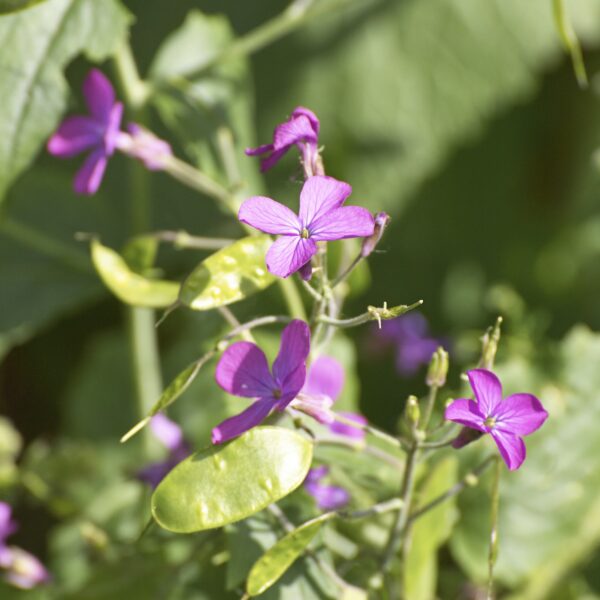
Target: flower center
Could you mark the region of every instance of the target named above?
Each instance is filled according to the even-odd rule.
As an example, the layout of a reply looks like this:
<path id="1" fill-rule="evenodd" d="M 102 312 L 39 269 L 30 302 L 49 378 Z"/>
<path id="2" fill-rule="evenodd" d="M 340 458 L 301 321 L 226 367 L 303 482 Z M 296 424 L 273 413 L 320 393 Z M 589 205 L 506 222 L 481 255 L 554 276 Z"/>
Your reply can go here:
<path id="1" fill-rule="evenodd" d="M 310 234 L 307 228 L 303 228 L 301 232 L 301 237 L 304 239 L 308 239 Z"/>
<path id="2" fill-rule="evenodd" d="M 282 391 L 279 389 L 275 389 L 273 392 L 273 394 L 274 398 L 279 399 L 282 397 Z"/>
<path id="3" fill-rule="evenodd" d="M 490 428 L 492 428 L 495 426 L 496 422 L 496 421 L 495 417 L 490 416 L 486 418 L 484 422 L 484 425 Z"/>

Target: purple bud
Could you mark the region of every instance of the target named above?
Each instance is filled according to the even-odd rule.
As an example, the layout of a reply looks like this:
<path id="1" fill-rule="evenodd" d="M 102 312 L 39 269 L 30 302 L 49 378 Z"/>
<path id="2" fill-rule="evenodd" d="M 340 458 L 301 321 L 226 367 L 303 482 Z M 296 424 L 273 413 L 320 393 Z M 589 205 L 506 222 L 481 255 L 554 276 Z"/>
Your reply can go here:
<path id="1" fill-rule="evenodd" d="M 364 258 L 368 257 L 374 250 L 378 244 L 391 218 L 386 212 L 378 212 L 375 217 L 375 228 L 372 235 L 364 239 L 361 250 L 361 256 Z"/>

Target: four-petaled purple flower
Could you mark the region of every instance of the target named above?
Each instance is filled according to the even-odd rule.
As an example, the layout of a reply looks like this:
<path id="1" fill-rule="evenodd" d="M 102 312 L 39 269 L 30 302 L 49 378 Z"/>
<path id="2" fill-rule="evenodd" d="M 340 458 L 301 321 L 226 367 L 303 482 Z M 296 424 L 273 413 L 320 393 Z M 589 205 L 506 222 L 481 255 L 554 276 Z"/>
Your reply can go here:
<path id="1" fill-rule="evenodd" d="M 220 387 L 232 395 L 256 399 L 245 411 L 224 421 L 212 430 L 212 440 L 214 444 L 222 443 L 240 435 L 263 421 L 274 410 L 283 411 L 298 394 L 304 385 L 306 377 L 306 362 L 310 349 L 310 331 L 308 325 L 300 320 L 294 320 L 283 330 L 279 352 L 273 364 L 271 374 L 265 353 L 255 344 L 245 341 L 234 343 L 225 350 L 217 365 L 216 372 L 216 380 Z"/>
<path id="2" fill-rule="evenodd" d="M 6 539 L 16 531 L 17 524 L 12 517 L 12 508 L 6 502 L 0 502 L 0 568 L 4 570 L 4 579 L 9 583 L 21 589 L 30 589 L 40 584 L 47 582 L 50 578 L 49 574 L 43 565 L 35 556 L 20 548 L 6 545 Z"/>
<path id="3" fill-rule="evenodd" d="M 374 219 L 371 213 L 364 208 L 356 206 L 342 206 L 352 190 L 350 185 L 330 177 L 322 176 L 313 176 L 305 182 L 300 195 L 300 207 L 298 216 L 285 206 L 269 198 L 260 196 L 250 198 L 241 205 L 238 216 L 240 221 L 266 233 L 280 235 L 267 252 L 266 259 L 267 268 L 272 274 L 285 278 L 299 270 L 305 279 L 310 278 L 311 270 L 310 262 L 317 249 L 317 241 L 330 241 L 356 237 L 366 237 L 372 235 L 374 230 Z"/>
<path id="4" fill-rule="evenodd" d="M 332 432 L 356 439 L 364 439 L 365 433 L 361 427 L 367 424 L 366 418 L 359 414 L 348 412 L 337 413 L 346 419 L 357 423 L 356 427 L 349 424 L 339 422 L 335 420 L 335 414 L 331 409 L 343 389 L 344 381 L 344 371 L 342 365 L 332 357 L 321 356 L 313 362 L 308 371 L 305 383 L 297 398 L 293 400 L 290 406 L 295 409 L 309 415 L 322 424 L 327 425 Z"/>
<path id="5" fill-rule="evenodd" d="M 467 372 L 476 401 L 469 399 L 457 399 L 445 409 L 445 418 L 485 434 L 489 433 L 494 439 L 504 461 L 510 470 L 518 469 L 524 461 L 526 454 L 526 447 L 521 437 L 533 433 L 546 421 L 548 414 L 536 397 L 526 393 L 516 393 L 503 400 L 501 383 L 495 374 L 485 369 L 475 369 Z M 460 437 L 455 446 L 459 447 L 465 444 Z"/>
<path id="6" fill-rule="evenodd" d="M 155 438 L 165 446 L 169 452 L 169 456 L 165 460 L 151 464 L 139 471 L 137 477 L 148 484 L 155 489 L 165 476 L 180 462 L 189 456 L 191 449 L 184 439 L 182 429 L 174 422 L 161 413 L 153 416 L 150 422 L 150 428 Z"/>
<path id="7" fill-rule="evenodd" d="M 323 174 L 318 151 L 318 137 L 320 125 L 318 119 L 314 113 L 305 107 L 297 107 L 287 121 L 277 126 L 274 131 L 273 144 L 267 144 L 254 148 L 249 148 L 245 151 L 247 155 L 252 156 L 268 154 L 261 162 L 261 171 L 265 171 L 273 167 L 292 146 L 296 145 L 301 153 L 304 167 L 307 176 Z"/>
<path id="8" fill-rule="evenodd" d="M 350 498 L 349 493 L 343 488 L 336 486 L 322 484 L 321 480 L 327 476 L 329 471 L 328 467 L 322 466 L 310 470 L 304 482 L 304 487 L 309 494 L 314 498 L 319 508 L 326 510 L 335 510 L 344 506 L 349 502 Z"/>
<path id="9" fill-rule="evenodd" d="M 391 345 L 395 348 L 396 358 L 396 369 L 402 376 L 409 377 L 414 375 L 422 365 L 427 364 L 438 347 L 447 345 L 440 340 L 429 336 L 427 319 L 419 312 L 412 312 L 392 320 L 384 321 L 379 329 L 378 325 L 373 328 L 373 335 L 378 341 L 382 341 L 387 346 Z"/>
<path id="10" fill-rule="evenodd" d="M 69 158 L 89 150 L 89 154 L 82 167 L 77 174 L 74 183 L 76 193 L 88 195 L 94 194 L 100 186 L 109 158 L 114 152 L 117 145 L 123 111 L 123 104 L 115 101 L 115 92 L 109 80 L 97 69 L 91 69 L 83 84 L 83 93 L 90 114 L 70 116 L 63 121 L 56 132 L 49 140 L 47 148 L 50 153 L 61 158 Z"/>

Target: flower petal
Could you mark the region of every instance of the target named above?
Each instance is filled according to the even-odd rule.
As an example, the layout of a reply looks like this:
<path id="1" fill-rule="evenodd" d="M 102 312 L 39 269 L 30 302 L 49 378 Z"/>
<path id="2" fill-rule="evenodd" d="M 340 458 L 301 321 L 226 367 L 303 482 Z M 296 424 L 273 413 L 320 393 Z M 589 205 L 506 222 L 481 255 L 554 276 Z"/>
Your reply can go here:
<path id="1" fill-rule="evenodd" d="M 159 413 L 152 417 L 150 424 L 151 431 L 158 441 L 171 451 L 177 450 L 184 442 L 183 433 L 180 427 L 175 422 L 171 420 L 162 413 Z"/>
<path id="2" fill-rule="evenodd" d="M 323 510 L 334 510 L 346 505 L 350 499 L 349 493 L 343 488 L 336 486 L 324 485 L 317 483 L 306 482 L 304 486 L 306 490 L 315 500 L 319 508 Z"/>
<path id="3" fill-rule="evenodd" d="M 288 148 L 285 148 L 281 150 L 274 151 L 268 156 L 261 160 L 260 169 L 261 172 L 264 172 L 276 165 L 286 152 Z"/>
<path id="4" fill-rule="evenodd" d="M 356 427 L 348 424 L 335 421 L 329 425 L 329 429 L 334 433 L 351 438 L 360 440 L 364 439 L 366 435 L 365 431 L 360 427 L 367 425 L 368 421 L 364 416 L 356 413 L 346 412 L 337 413 L 347 419 L 357 423 Z"/>
<path id="5" fill-rule="evenodd" d="M 310 351 L 310 329 L 304 321 L 294 320 L 282 331 L 280 350 L 273 364 L 273 376 L 278 383 L 282 393 L 279 409 L 283 403 L 287 404 L 299 393 L 305 383 L 306 375 L 306 360 Z"/>
<path id="6" fill-rule="evenodd" d="M 115 101 L 115 94 L 113 86 L 104 74 L 97 69 L 91 69 L 83 83 L 83 92 L 87 106 L 91 114 L 98 120 L 103 123 L 107 124 Z"/>
<path id="7" fill-rule="evenodd" d="M 102 143 L 103 135 L 103 129 L 92 119 L 86 116 L 72 116 L 66 118 L 49 140 L 47 144 L 47 149 L 49 153 L 55 156 L 63 158 L 69 158 Z"/>
<path id="8" fill-rule="evenodd" d="M 255 156 L 264 154 L 268 152 L 272 152 L 274 148 L 272 144 L 266 144 L 253 148 L 246 148 L 244 153 L 248 156 Z"/>
<path id="9" fill-rule="evenodd" d="M 276 240 L 266 253 L 266 261 L 267 269 L 274 275 L 285 278 L 302 268 L 312 257 L 316 253 L 317 249 L 316 243 L 311 239 L 303 239 L 298 235 L 293 236 L 283 236 Z"/>
<path id="10" fill-rule="evenodd" d="M 319 396 L 324 395 L 329 397 L 333 402 L 337 399 L 344 385 L 344 370 L 340 363 L 332 357 L 324 356 L 319 356 L 313 363 L 308 371 L 306 381 L 302 390 L 304 394 Z"/>
<path id="11" fill-rule="evenodd" d="M 212 430 L 212 444 L 220 444 L 238 436 L 259 424 L 264 420 L 275 406 L 275 402 L 270 399 L 262 399 L 252 403 L 248 408 L 241 413 L 224 421 Z"/>
<path id="12" fill-rule="evenodd" d="M 102 148 L 98 148 L 90 153 L 83 165 L 77 173 L 74 182 L 74 188 L 76 193 L 84 195 L 92 195 L 97 191 L 101 183 L 108 161 L 106 154 Z"/>
<path id="13" fill-rule="evenodd" d="M 479 406 L 475 401 L 468 399 L 457 399 L 448 406 L 445 411 L 445 419 L 462 424 L 471 428 L 486 432 L 488 430 L 484 425 L 485 417 L 482 413 Z"/>
<path id="14" fill-rule="evenodd" d="M 502 401 L 502 386 L 497 376 L 491 371 L 484 369 L 474 369 L 467 372 L 470 383 L 480 408 L 481 413 L 485 416 L 490 416 L 498 403 Z"/>
<path id="15" fill-rule="evenodd" d="M 229 393 L 237 396 L 254 398 L 261 397 L 271 397 L 276 385 L 270 373 L 266 357 L 262 350 L 253 343 L 243 341 L 234 343 L 225 350 L 216 367 L 215 377 L 219 386 Z"/>
<path id="16" fill-rule="evenodd" d="M 280 234 L 300 237 L 301 227 L 298 218 L 291 210 L 282 204 L 266 197 L 260 196 L 256 196 L 248 199 L 242 203 L 238 213 L 238 218 L 241 222 L 249 225 L 263 232 L 271 234 Z"/>
<path id="17" fill-rule="evenodd" d="M 526 448 L 522 439 L 515 435 L 494 428 L 491 432 L 493 438 L 497 445 L 503 459 L 509 470 L 515 470 L 519 468 L 525 459 L 526 455 Z"/>
<path id="18" fill-rule="evenodd" d="M 354 206 L 348 206 L 335 209 L 323 215 L 312 222 L 309 230 L 311 238 L 317 241 L 329 241 L 357 237 L 367 237 L 372 235 L 375 227 L 373 215 L 365 208 Z"/>
<path id="19" fill-rule="evenodd" d="M 525 393 L 520 393 L 509 396 L 496 406 L 493 415 L 496 420 L 495 428 L 511 433 L 519 435 L 527 435 L 532 433 L 538 429 L 544 423 L 548 416 L 547 412 L 543 407 L 541 403 L 534 395 Z"/>
<path id="20" fill-rule="evenodd" d="M 306 142 L 311 143 L 316 145 L 317 141 L 317 135 L 314 130 L 310 120 L 306 115 L 298 114 L 297 116 L 277 126 L 274 133 L 274 147 L 275 151 L 284 150 L 297 143 Z"/>
<path id="21" fill-rule="evenodd" d="M 300 194 L 300 204 L 299 217 L 301 222 L 304 227 L 308 227 L 319 218 L 334 209 L 341 207 L 343 203 L 351 193 L 352 189 L 350 185 L 327 176 L 313 176 L 306 180 Z"/>
<path id="22" fill-rule="evenodd" d="M 310 123 L 315 135 L 318 135 L 320 127 L 320 123 L 319 120 L 313 111 L 305 107 L 300 106 L 296 107 L 292 113 L 292 119 L 302 115 L 309 119 Z"/>

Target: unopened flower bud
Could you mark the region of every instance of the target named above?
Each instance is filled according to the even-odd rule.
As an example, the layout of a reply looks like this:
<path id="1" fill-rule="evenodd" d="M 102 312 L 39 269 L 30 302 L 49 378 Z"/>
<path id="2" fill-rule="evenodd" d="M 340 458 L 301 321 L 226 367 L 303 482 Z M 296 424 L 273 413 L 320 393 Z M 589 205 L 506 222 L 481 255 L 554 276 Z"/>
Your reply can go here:
<path id="1" fill-rule="evenodd" d="M 493 368 L 495 358 L 501 333 L 502 317 L 498 317 L 494 326 L 488 329 L 482 338 L 482 352 L 479 367 L 490 370 Z"/>
<path id="2" fill-rule="evenodd" d="M 459 449 L 481 438 L 484 432 L 464 427 L 457 436 L 452 443 L 452 448 Z"/>
<path id="3" fill-rule="evenodd" d="M 479 478 L 473 473 L 468 473 L 465 477 L 464 481 L 468 486 L 473 487 L 477 486 L 479 482 Z"/>
<path id="4" fill-rule="evenodd" d="M 448 354 L 441 345 L 434 353 L 432 356 L 426 378 L 426 384 L 430 387 L 441 387 L 445 384 L 449 365 Z"/>
<path id="5" fill-rule="evenodd" d="M 418 400 L 416 397 L 412 395 L 408 397 L 405 408 L 405 418 L 411 429 L 415 430 L 418 424 L 420 417 L 420 410 Z"/>
<path id="6" fill-rule="evenodd" d="M 375 224 L 374 231 L 372 235 L 364 239 L 361 250 L 361 256 L 364 258 L 368 257 L 374 250 L 378 244 L 391 218 L 386 212 L 380 212 L 375 215 Z"/>

